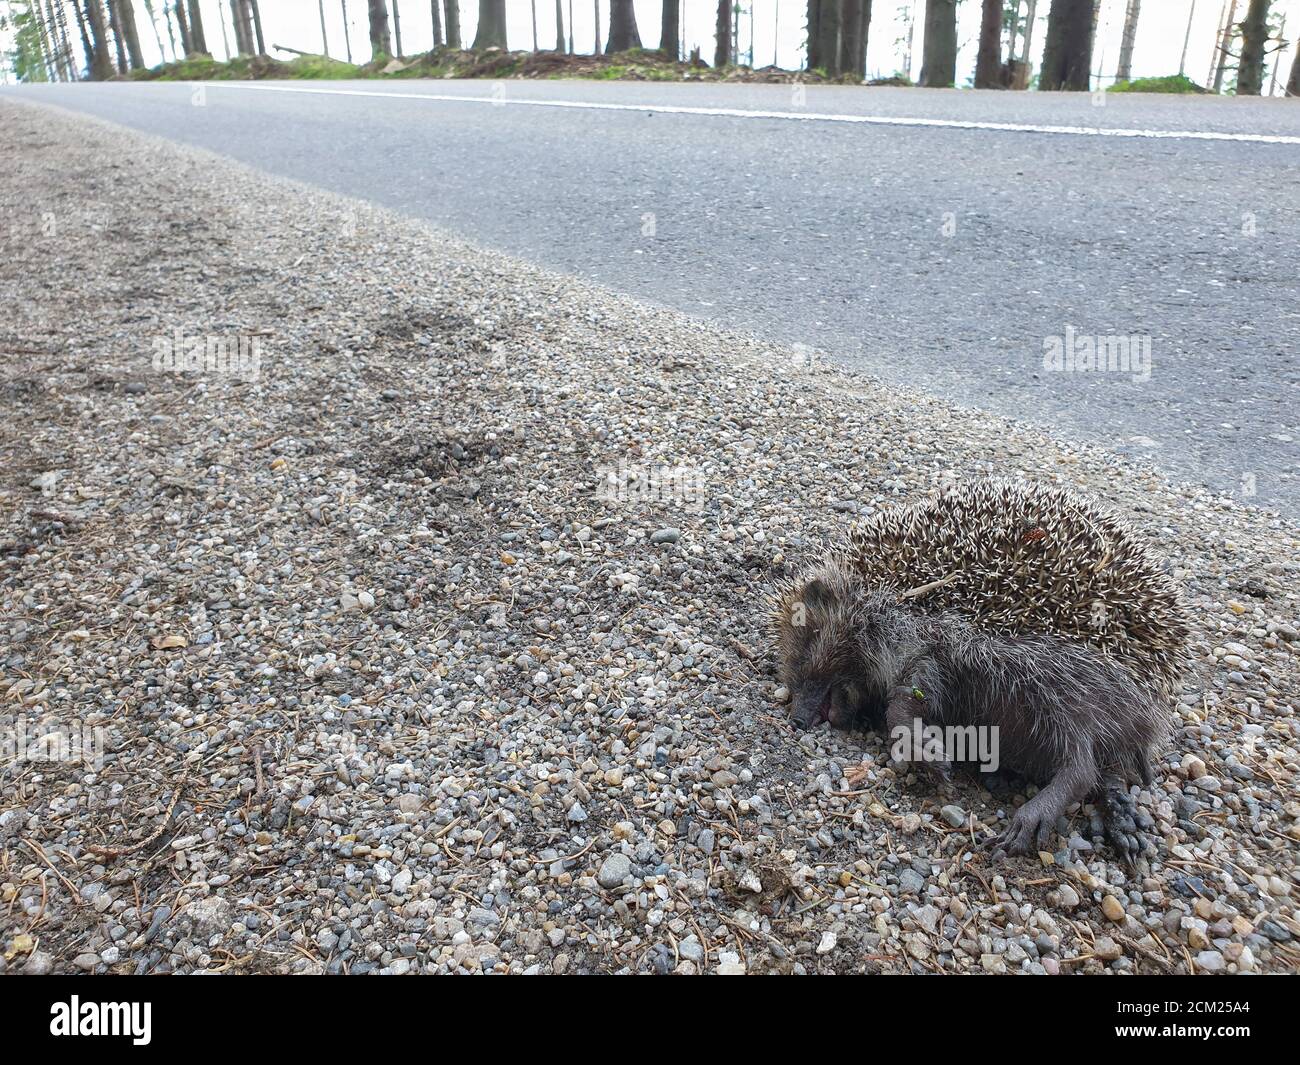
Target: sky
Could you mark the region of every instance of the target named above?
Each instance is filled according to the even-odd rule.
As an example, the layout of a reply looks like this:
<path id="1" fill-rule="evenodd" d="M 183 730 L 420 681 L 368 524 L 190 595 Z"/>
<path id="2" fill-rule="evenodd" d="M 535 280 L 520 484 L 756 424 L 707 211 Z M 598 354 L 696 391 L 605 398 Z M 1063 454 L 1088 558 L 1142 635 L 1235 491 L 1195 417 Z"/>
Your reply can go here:
<path id="1" fill-rule="evenodd" d="M 1227 0 L 1143 0 L 1133 64 L 1134 77 L 1176 74 L 1191 15 L 1186 74 L 1200 84 L 1206 81 L 1216 34 Z M 755 64 L 797 68 L 803 64 L 806 0 L 742 0 L 741 47 L 748 54 L 752 33 Z M 923 11 L 925 0 L 874 0 L 867 59 L 869 76 L 888 76 L 903 69 L 908 14 Z M 289 57 L 270 48 L 277 43 L 306 51 L 321 51 L 320 7 L 317 0 L 260 0 L 266 43 L 274 56 Z M 346 59 L 342 14 L 346 7 L 353 59 L 369 58 L 365 0 L 319 0 L 324 10 L 330 55 Z M 1127 0 L 1102 0 L 1093 70 L 1101 69 L 1103 85 L 1113 80 Z M 716 5 L 715 0 L 683 0 L 683 24 L 688 48 L 699 46 L 706 61 L 712 62 Z M 425 51 L 432 45 L 430 0 L 395 0 L 401 17 L 403 51 L 409 54 Z M 961 0 L 958 9 L 958 85 L 967 84 L 973 72 L 981 8 L 979 0 Z M 572 9 L 575 50 L 590 53 L 594 38 L 594 7 L 600 6 L 602 34 L 608 31 L 608 0 L 562 0 L 566 28 Z M 201 0 L 209 48 L 219 59 L 225 56 L 220 25 L 233 47 L 228 0 Z M 530 48 L 533 42 L 531 14 L 534 0 L 506 0 L 508 42 L 511 48 Z M 661 0 L 634 0 L 643 46 L 658 46 Z M 555 0 L 535 0 L 539 44 L 553 47 L 555 38 Z M 142 0 L 134 0 L 145 61 L 152 65 L 160 59 L 157 39 L 147 23 Z M 1300 0 L 1274 0 L 1272 11 L 1287 20 L 1286 36 L 1294 43 L 1300 36 Z M 477 21 L 478 0 L 460 0 L 464 43 L 471 43 Z M 1036 69 L 1045 35 L 1046 16 L 1052 0 L 1039 0 L 1033 50 Z M 917 17 L 913 47 L 912 77 L 919 75 L 924 19 Z M 1293 52 L 1281 52 L 1278 92 L 1282 91 Z M 1274 58 L 1270 57 L 1264 87 L 1268 91 Z"/>

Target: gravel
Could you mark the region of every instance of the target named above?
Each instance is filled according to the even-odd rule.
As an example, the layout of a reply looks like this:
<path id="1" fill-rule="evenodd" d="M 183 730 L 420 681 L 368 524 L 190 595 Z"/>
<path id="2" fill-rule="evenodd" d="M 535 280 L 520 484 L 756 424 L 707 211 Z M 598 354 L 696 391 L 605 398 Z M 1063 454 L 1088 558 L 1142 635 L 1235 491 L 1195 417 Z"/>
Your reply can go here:
<path id="1" fill-rule="evenodd" d="M 854 376 L 463 244 L 410 220 L 260 175 L 227 161 L 45 109 L 1 103 L 0 202 L 11 236 L 0 255 L 5 418 L 0 431 L 0 722 L 9 733 L 75 723 L 103 730 L 103 762 L 30 760 L 0 766 L 0 971 L 431 973 L 436 972 L 1279 972 L 1297 968 L 1297 525 L 1016 424 Z M 846 521 L 955 477 L 994 472 L 1049 480 L 1094 493 L 1161 543 L 1195 616 L 1194 661 L 1154 783 L 1136 797 L 1157 828 L 1158 853 L 1131 871 L 1093 841 L 1087 809 L 1066 820 L 1052 854 L 996 861 L 984 844 L 1023 799 L 1015 784 L 958 779 L 951 797 L 893 770 L 878 736 L 790 729 L 764 624 L 762 595 Z M 154 338 L 258 336 L 260 374 L 153 370 Z"/>

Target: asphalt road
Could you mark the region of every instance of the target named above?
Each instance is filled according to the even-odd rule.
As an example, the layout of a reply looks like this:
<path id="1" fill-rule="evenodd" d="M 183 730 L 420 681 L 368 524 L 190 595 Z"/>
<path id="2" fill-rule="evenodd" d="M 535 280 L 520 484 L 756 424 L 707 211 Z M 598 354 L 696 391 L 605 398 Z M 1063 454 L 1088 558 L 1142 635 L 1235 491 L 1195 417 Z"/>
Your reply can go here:
<path id="1" fill-rule="evenodd" d="M 191 85 L 40 86 L 0 90 L 67 107 L 228 155 L 265 170 L 398 209 L 483 243 L 646 299 L 766 337 L 976 406 L 1040 423 L 1065 439 L 1099 442 L 1185 479 L 1300 516 L 1300 102 L 1116 95 L 1098 107 L 1088 95 L 807 87 L 801 100 L 791 87 L 572 82 L 207 83 L 198 106 Z M 1069 335 L 1083 354 L 1090 338 L 1123 337 L 1139 371 L 1049 371 L 1043 357 Z M 1134 131 L 1121 136 L 988 128 L 988 124 Z M 1249 136 L 1246 140 L 1167 136 L 1176 131 Z M 795 119 L 734 114 L 752 110 L 793 112 Z"/>

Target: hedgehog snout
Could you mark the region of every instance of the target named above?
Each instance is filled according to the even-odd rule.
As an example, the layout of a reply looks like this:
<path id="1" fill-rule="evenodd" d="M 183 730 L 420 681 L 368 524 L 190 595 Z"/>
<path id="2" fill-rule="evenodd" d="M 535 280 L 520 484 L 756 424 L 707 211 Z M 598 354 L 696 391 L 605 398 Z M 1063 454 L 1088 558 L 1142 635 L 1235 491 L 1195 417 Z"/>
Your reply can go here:
<path id="1" fill-rule="evenodd" d="M 806 683 L 793 694 L 793 704 L 792 721 L 795 727 L 802 730 L 816 727 L 830 718 L 831 708 L 831 688 L 830 684 Z"/>

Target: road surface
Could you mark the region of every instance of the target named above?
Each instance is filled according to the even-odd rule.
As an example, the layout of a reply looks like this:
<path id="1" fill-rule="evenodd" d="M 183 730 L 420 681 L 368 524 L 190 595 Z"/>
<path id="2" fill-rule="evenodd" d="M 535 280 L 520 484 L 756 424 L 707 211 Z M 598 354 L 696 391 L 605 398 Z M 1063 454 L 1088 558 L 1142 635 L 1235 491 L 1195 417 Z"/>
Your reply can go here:
<path id="1" fill-rule="evenodd" d="M 975 406 L 1042 424 L 1064 439 L 1096 442 L 1238 498 L 1300 515 L 1300 102 L 1112 95 L 1101 107 L 1088 95 L 859 88 L 575 82 L 339 82 L 57 85 L 0 90 L 87 113 L 234 157 L 253 166 L 418 216 L 471 239 L 632 294 Z M 1048 369 L 1044 357 L 1071 350 L 1082 362 L 1092 344 L 1127 370 Z"/>

